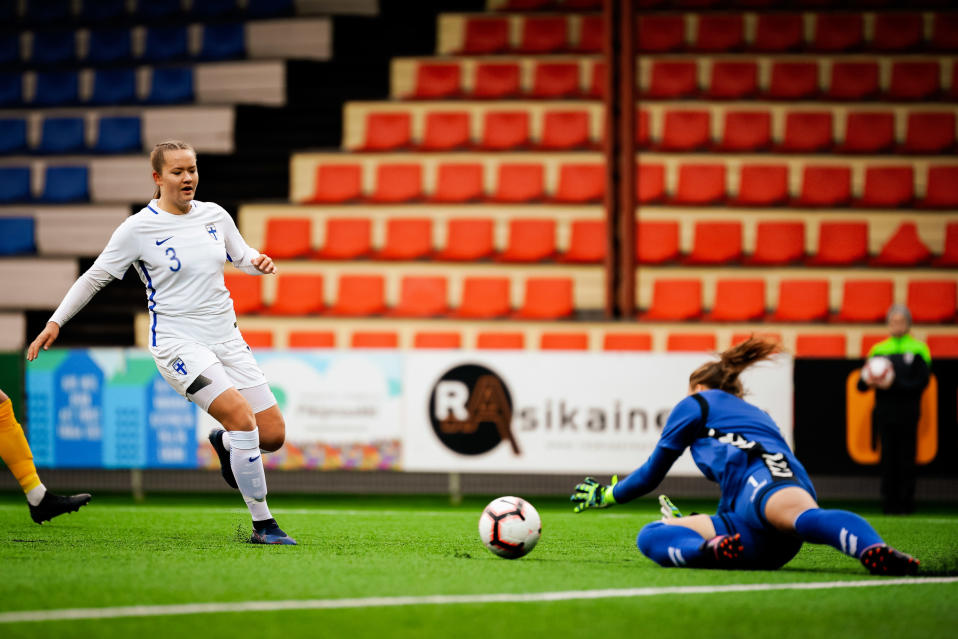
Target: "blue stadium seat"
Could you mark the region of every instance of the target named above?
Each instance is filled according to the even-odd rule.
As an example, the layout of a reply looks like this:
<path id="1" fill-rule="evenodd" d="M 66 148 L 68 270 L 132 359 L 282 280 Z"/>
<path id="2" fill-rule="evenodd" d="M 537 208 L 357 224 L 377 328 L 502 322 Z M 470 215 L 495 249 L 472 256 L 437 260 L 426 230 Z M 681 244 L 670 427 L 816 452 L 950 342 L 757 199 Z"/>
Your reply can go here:
<path id="1" fill-rule="evenodd" d="M 261 18 L 292 15 L 294 11 L 293 0 L 249 0 L 247 6 L 247 16 L 255 18 Z"/>
<path id="2" fill-rule="evenodd" d="M 20 40 L 19 33 L 11 31 L 0 34 L 0 63 L 7 64 L 16 63 L 20 61 Z"/>
<path id="3" fill-rule="evenodd" d="M 0 217 L 0 255 L 13 255 L 32 254 L 36 253 L 34 222 L 33 217 Z"/>
<path id="4" fill-rule="evenodd" d="M 74 31 L 61 29 L 49 29 L 33 31 L 33 40 L 31 62 L 37 65 L 57 65 L 73 61 L 76 56 L 76 44 Z"/>
<path id="5" fill-rule="evenodd" d="M 126 4 L 125 0 L 83 0 L 82 7 L 80 11 L 81 18 L 84 22 L 95 23 L 120 19 L 126 16 Z"/>
<path id="6" fill-rule="evenodd" d="M 41 138 L 37 152 L 50 154 L 82 152 L 85 147 L 85 123 L 83 117 L 47 117 L 42 121 L 41 132 Z"/>
<path id="7" fill-rule="evenodd" d="M 55 106 L 71 104 L 78 101 L 78 72 L 64 71 L 36 72 L 36 91 L 33 101 L 33 105 L 40 106 Z"/>
<path id="8" fill-rule="evenodd" d="M 237 12 L 237 0 L 204 0 L 201 2 L 193 2 L 192 10 L 192 14 L 197 17 L 205 19 L 223 17 Z"/>
<path id="9" fill-rule="evenodd" d="M 116 116 L 114 117 L 100 117 L 98 124 L 98 131 L 95 151 L 103 153 L 115 153 L 138 152 L 142 149 L 141 132 L 141 121 L 139 117 L 131 116 Z"/>
<path id="10" fill-rule="evenodd" d="M 22 78 L 20 74 L 15 72 L 0 72 L 0 106 L 15 106 L 22 103 Z"/>
<path id="11" fill-rule="evenodd" d="M 27 0 L 26 9 L 24 16 L 26 22 L 36 24 L 50 24 L 57 23 L 62 24 L 71 19 L 71 0 Z"/>
<path id="12" fill-rule="evenodd" d="M 0 120 L 0 153 L 8 154 L 21 152 L 26 150 L 27 146 L 26 132 L 27 128 L 25 119 L 21 118 L 4 118 Z"/>
<path id="13" fill-rule="evenodd" d="M 189 102 L 193 100 L 193 70 L 189 67 L 161 67 L 153 69 L 150 90 L 146 102 L 156 104 L 167 104 Z"/>
<path id="14" fill-rule="evenodd" d="M 131 36 L 130 28 L 109 28 L 107 29 L 94 29 L 90 31 L 90 35 L 87 61 L 96 64 L 117 62 L 132 59 Z"/>
<path id="15" fill-rule="evenodd" d="M 42 202 L 57 203 L 84 202 L 89 200 L 88 175 L 88 170 L 86 166 L 46 166 L 44 188 L 41 198 Z"/>
<path id="16" fill-rule="evenodd" d="M 202 46 L 199 58 L 207 60 L 222 60 L 240 58 L 245 55 L 245 31 L 243 23 L 232 23 L 228 24 L 214 24 L 206 25 L 203 30 Z"/>
<path id="17" fill-rule="evenodd" d="M 161 26 L 147 28 L 145 47 L 142 56 L 142 61 L 151 62 L 158 62 L 182 59 L 188 57 L 187 30 L 185 26 Z"/>
<path id="18" fill-rule="evenodd" d="M 156 20 L 154 19 L 170 18 L 178 16 L 182 10 L 180 0 L 137 0 L 134 14 L 137 19 Z"/>
<path id="19" fill-rule="evenodd" d="M 94 72 L 93 90 L 90 99 L 91 104 L 107 105 L 132 103 L 136 101 L 136 75 L 134 69 L 99 69 Z"/>
<path id="20" fill-rule="evenodd" d="M 0 203 L 8 203 L 25 202 L 31 200 L 30 168 L 17 166 L 11 167 L 7 166 L 5 167 L 0 167 Z"/>

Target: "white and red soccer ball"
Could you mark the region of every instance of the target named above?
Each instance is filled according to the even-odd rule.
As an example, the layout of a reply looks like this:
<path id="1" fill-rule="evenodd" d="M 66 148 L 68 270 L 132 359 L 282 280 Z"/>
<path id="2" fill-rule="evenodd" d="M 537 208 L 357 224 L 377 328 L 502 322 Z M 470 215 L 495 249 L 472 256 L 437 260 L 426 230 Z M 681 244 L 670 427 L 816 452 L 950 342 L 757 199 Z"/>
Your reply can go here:
<path id="1" fill-rule="evenodd" d="M 893 364 L 887 357 L 876 356 L 868 359 L 862 369 L 862 376 L 865 382 L 882 389 L 886 389 L 890 387 L 894 381 L 895 375 Z"/>
<path id="2" fill-rule="evenodd" d="M 481 541 L 493 553 L 506 559 L 516 559 L 528 554 L 536 545 L 541 535 L 541 522 L 539 514 L 531 504 L 518 497 L 506 496 L 495 499 L 486 506 L 479 519 L 478 527 Z"/>

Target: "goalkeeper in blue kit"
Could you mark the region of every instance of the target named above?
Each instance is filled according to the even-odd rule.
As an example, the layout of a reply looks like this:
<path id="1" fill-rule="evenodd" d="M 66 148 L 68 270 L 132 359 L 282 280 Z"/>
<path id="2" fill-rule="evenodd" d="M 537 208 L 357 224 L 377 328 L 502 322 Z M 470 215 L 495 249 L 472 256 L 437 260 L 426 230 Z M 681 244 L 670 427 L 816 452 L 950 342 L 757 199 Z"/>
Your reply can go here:
<path id="1" fill-rule="evenodd" d="M 701 473 L 721 486 L 721 498 L 715 515 L 682 516 L 666 497 L 661 500 L 664 519 L 643 526 L 636 543 L 642 553 L 660 565 L 703 568 L 778 569 L 794 557 L 804 542 L 830 545 L 861 562 L 870 573 L 882 575 L 909 575 L 918 573 L 919 561 L 889 546 L 863 517 L 848 511 L 819 508 L 813 484 L 768 414 L 742 399 L 744 392 L 738 375 L 751 365 L 774 355 L 779 346 L 754 337 L 722 353 L 719 360 L 703 364 L 690 375 L 689 395 L 675 406 L 649 459 L 623 480 L 604 485 L 589 477 L 579 484 L 572 496 L 576 512 L 628 502 L 653 490 L 687 447 Z"/>

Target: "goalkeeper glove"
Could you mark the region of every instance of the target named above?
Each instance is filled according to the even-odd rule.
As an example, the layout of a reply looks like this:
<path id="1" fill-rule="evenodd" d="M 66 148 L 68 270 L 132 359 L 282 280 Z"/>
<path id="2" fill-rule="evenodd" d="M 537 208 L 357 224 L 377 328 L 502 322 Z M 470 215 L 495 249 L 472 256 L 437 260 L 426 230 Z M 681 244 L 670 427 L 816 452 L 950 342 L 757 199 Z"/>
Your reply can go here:
<path id="1" fill-rule="evenodd" d="M 613 476 L 611 483 L 607 486 L 599 483 L 593 478 L 589 477 L 585 478 L 583 482 L 577 485 L 574 492 L 570 498 L 571 501 L 576 502 L 574 512 L 578 513 L 589 508 L 605 508 L 610 506 L 616 504 L 613 494 L 613 488 L 618 481 L 617 476 Z"/>

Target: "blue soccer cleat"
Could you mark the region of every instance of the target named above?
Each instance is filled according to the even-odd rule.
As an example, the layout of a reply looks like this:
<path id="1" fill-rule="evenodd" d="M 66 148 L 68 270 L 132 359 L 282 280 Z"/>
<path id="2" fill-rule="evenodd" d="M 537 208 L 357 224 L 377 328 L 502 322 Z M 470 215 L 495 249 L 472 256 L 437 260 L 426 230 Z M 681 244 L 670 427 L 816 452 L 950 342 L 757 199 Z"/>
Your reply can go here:
<path id="1" fill-rule="evenodd" d="M 297 545 L 296 541 L 285 533 L 278 525 L 274 518 L 262 521 L 254 522 L 254 529 L 249 541 L 253 544 L 284 545 Z"/>

